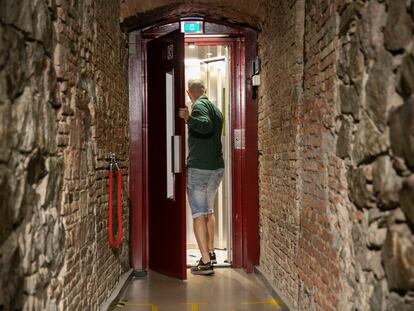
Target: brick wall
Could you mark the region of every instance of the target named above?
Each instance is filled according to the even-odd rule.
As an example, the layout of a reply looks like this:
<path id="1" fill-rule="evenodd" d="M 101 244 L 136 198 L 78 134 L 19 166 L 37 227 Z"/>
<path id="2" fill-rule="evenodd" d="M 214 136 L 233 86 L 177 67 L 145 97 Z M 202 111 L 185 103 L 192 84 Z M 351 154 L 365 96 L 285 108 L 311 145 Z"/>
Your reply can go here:
<path id="1" fill-rule="evenodd" d="M 263 1 L 260 54 L 262 59 L 262 82 L 259 107 L 260 177 L 260 200 L 262 237 L 261 244 L 261 268 L 290 305 L 300 310 L 411 310 L 414 304 L 412 283 L 414 266 L 411 260 L 414 248 L 412 196 L 413 190 L 412 158 L 413 86 L 408 77 L 413 77 L 413 1 L 373 1 L 295 1 L 296 6 L 287 2 Z M 303 55 L 303 88 L 289 78 L 297 72 L 293 61 L 294 55 Z M 289 162 L 292 158 L 280 156 L 286 150 L 296 150 L 298 160 Z M 295 48 L 300 41 L 300 25 L 304 25 L 302 54 Z M 305 17 L 301 23 L 298 11 L 298 3 L 305 3 Z M 296 34 L 290 23 L 296 19 Z M 289 133 L 292 138 L 288 143 L 283 138 Z M 289 111 L 297 111 L 299 121 Z M 291 97 L 296 91 L 299 95 L 297 99 Z M 285 57 L 286 48 L 292 52 Z M 294 130 L 295 123 L 300 129 Z"/>
<path id="2" fill-rule="evenodd" d="M 238 0 L 237 3 L 233 0 L 195 0 L 191 1 L 169 0 L 159 0 L 161 1 L 145 0 L 138 1 L 132 0 L 121 0 L 121 22 L 125 27 L 136 28 L 144 26 L 148 26 L 161 20 L 165 20 L 169 18 L 179 18 L 182 16 L 190 16 L 193 14 L 197 16 L 204 16 L 208 18 L 215 18 L 227 20 L 244 24 L 248 24 L 252 26 L 259 27 L 259 21 L 258 14 L 260 10 L 260 1 L 248 0 Z"/>
<path id="3" fill-rule="evenodd" d="M 62 287 L 63 293 L 62 310 L 96 310 L 116 284 L 120 275 L 129 268 L 128 235 L 128 158 L 128 121 L 127 64 L 126 40 L 119 27 L 119 4 L 115 2 L 101 1 L 86 1 L 71 3 L 63 1 L 58 6 L 57 28 L 63 30 L 57 33 L 57 49 L 62 51 L 56 59 L 66 67 L 61 72 L 58 85 L 62 102 L 59 121 L 59 128 L 66 129 L 58 135 L 59 146 L 64 158 L 65 166 L 63 193 L 64 200 L 62 217 L 65 227 L 65 261 Z M 123 172 L 123 242 L 119 250 L 113 251 L 109 248 L 107 240 L 108 174 L 108 156 L 110 152 L 115 152 Z M 116 208 L 116 194 L 112 205 Z"/>
<path id="4" fill-rule="evenodd" d="M 126 38 L 119 28 L 119 3 L 108 1 L 24 1 L 20 4 L 5 0 L 0 2 L 0 35 L 2 39 L 0 58 L 0 142 L 0 186 L 1 190 L 0 261 L 0 309 L 55 310 L 96 310 L 117 283 L 119 276 L 129 268 L 128 237 L 128 121 L 127 61 Z M 107 211 L 108 199 L 107 156 L 110 152 L 116 152 L 123 172 L 123 214 L 124 230 L 122 247 L 117 251 L 111 251 L 107 242 Z"/>
<path id="5" fill-rule="evenodd" d="M 336 69 L 335 65 L 337 58 L 336 46 L 337 42 L 336 38 L 337 22 L 335 2 L 329 1 L 305 1 L 304 77 L 304 97 L 303 104 L 300 114 L 300 138 L 302 169 L 302 175 L 301 230 L 298 257 L 299 289 L 299 308 L 303 310 L 338 310 L 339 276 L 338 244 L 333 242 L 340 242 L 338 229 L 335 225 L 337 214 L 337 210 L 341 208 L 341 197 L 338 193 L 342 185 L 340 177 L 341 163 L 333 156 L 334 150 L 334 138 L 336 107 Z"/>
<path id="6" fill-rule="evenodd" d="M 261 240 L 260 247 L 260 265 L 271 282 L 292 306 L 297 307 L 298 293 L 298 276 L 296 262 L 298 250 L 300 218 L 299 210 L 300 198 L 299 184 L 300 180 L 300 167 L 298 141 L 299 129 L 298 116 L 299 108 L 302 104 L 303 46 L 303 3 L 292 1 L 263 1 L 261 9 L 262 29 L 259 38 L 259 50 L 261 61 L 261 77 L 262 83 L 260 88 L 258 126 L 259 154 L 259 187 Z"/>

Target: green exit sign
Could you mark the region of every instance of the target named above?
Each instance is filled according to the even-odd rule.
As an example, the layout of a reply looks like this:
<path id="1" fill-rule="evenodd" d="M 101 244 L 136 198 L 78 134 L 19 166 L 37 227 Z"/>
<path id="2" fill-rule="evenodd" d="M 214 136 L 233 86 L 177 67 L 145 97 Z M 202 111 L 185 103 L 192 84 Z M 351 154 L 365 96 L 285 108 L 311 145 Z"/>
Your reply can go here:
<path id="1" fill-rule="evenodd" d="M 188 34 L 195 33 L 203 33 L 203 22 L 201 21 L 181 21 L 181 32 L 188 33 Z"/>

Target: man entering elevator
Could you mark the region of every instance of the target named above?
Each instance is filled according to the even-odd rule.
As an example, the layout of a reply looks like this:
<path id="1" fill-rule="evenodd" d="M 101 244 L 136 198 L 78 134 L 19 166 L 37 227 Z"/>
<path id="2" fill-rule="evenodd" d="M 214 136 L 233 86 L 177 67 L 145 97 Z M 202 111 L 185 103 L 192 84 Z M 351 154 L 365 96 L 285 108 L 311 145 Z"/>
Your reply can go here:
<path id="1" fill-rule="evenodd" d="M 223 123 L 223 116 L 219 109 L 207 99 L 205 86 L 202 81 L 198 79 L 189 80 L 187 93 L 192 103 L 191 112 L 186 108 L 180 108 L 179 116 L 184 119 L 188 127 L 188 146 L 187 169 L 187 193 L 193 220 L 193 228 L 199 250 L 201 254 L 201 258 L 195 266 L 190 269 L 193 274 L 208 275 L 214 274 L 213 264 L 216 263 L 216 256 L 214 250 L 215 218 L 214 213 L 214 204 L 216 193 L 224 173 L 224 163 L 221 138 Z"/>

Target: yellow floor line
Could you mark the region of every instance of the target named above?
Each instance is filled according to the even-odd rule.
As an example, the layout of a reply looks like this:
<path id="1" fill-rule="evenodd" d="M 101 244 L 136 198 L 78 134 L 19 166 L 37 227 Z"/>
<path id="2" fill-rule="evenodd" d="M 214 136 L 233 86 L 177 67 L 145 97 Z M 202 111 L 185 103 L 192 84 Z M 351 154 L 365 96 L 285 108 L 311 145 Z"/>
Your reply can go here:
<path id="1" fill-rule="evenodd" d="M 279 306 L 279 302 L 277 300 L 273 299 L 266 301 L 249 302 L 243 302 L 240 304 L 248 305 L 263 304 L 267 304 L 277 306 Z"/>
<path id="2" fill-rule="evenodd" d="M 180 304 L 186 304 L 191 305 L 191 310 L 189 311 L 199 311 L 199 305 L 202 304 L 207 304 L 207 302 L 183 302 Z"/>

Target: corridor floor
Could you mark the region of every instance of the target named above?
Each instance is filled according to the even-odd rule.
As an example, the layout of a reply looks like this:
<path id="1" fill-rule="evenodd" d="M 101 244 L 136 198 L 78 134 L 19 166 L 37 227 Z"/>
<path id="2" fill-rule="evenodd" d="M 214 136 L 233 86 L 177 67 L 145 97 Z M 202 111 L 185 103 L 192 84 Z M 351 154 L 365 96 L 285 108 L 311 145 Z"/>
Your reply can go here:
<path id="1" fill-rule="evenodd" d="M 260 311 L 283 310 L 280 302 L 273 298 L 255 274 L 246 274 L 243 270 L 226 268 L 216 268 L 214 276 L 198 276 L 192 275 L 188 269 L 188 281 L 182 281 L 162 275 L 150 270 L 145 278 L 135 278 L 130 280 L 122 294 L 120 299 L 114 303 L 109 310 L 140 310 L 165 311 Z"/>

